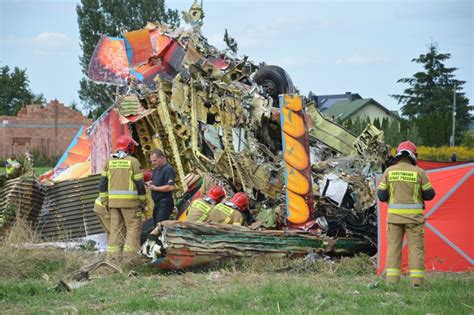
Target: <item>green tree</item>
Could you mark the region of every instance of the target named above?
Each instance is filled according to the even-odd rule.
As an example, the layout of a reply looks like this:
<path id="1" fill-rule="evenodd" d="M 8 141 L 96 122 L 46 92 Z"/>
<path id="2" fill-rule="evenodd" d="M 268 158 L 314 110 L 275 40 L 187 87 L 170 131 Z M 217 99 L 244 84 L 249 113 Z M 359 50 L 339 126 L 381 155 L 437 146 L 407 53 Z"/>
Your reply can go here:
<path id="1" fill-rule="evenodd" d="M 45 104 L 47 103 L 46 99 L 43 94 L 44 93 L 40 93 L 35 95 L 34 96 L 32 102 L 34 104 Z"/>
<path id="2" fill-rule="evenodd" d="M 390 95 L 394 98 L 402 105 L 402 114 L 406 116 L 419 127 L 421 137 L 427 145 L 440 145 L 448 143 L 450 134 L 445 132 L 447 128 L 446 124 L 451 125 L 453 120 L 447 119 L 452 112 L 452 106 L 455 87 L 456 91 L 456 125 L 457 143 L 461 138 L 461 134 L 467 129 L 471 115 L 469 111 L 473 107 L 468 105 L 469 101 L 462 92 L 465 81 L 455 79 L 454 72 L 458 69 L 446 67 L 444 63 L 452 56 L 448 53 L 440 53 L 437 44 L 432 42 L 428 47 L 428 52 L 411 61 L 422 65 L 424 70 L 416 73 L 410 78 L 402 78 L 396 82 L 408 84 L 408 88 L 404 90 L 403 94 L 397 95 Z M 427 125 L 438 128 L 443 132 L 435 132 L 436 135 L 431 134 L 428 130 L 423 131 Z"/>
<path id="3" fill-rule="evenodd" d="M 364 116 L 358 116 L 353 120 L 350 118 L 342 123 L 342 125 L 357 136 L 361 134 L 361 133 L 367 126 L 370 122 L 370 121 L 371 120 Z"/>
<path id="4" fill-rule="evenodd" d="M 464 146 L 470 148 L 474 148 L 474 131 L 468 131 L 463 134 L 463 139 L 461 143 Z"/>
<path id="5" fill-rule="evenodd" d="M 72 100 L 70 104 L 70 108 L 78 112 L 80 112 L 78 106 L 77 102 L 74 100 Z"/>
<path id="6" fill-rule="evenodd" d="M 35 103 L 46 103 L 43 94 L 35 95 L 30 89 L 29 84 L 29 80 L 26 73 L 26 69 L 21 69 L 16 67 L 12 70 L 6 65 L 0 68 L 0 115 L 16 115 L 19 110 L 23 105 Z"/>
<path id="7" fill-rule="evenodd" d="M 143 28 L 149 22 L 157 22 L 166 23 L 175 26 L 179 25 L 179 16 L 177 10 L 166 9 L 164 0 L 81 0 L 76 9 L 78 17 L 78 24 L 79 28 L 82 52 L 82 56 L 80 56 L 80 64 L 82 68 L 82 72 L 87 75 L 88 66 L 96 45 L 103 34 L 110 36 L 120 36 L 122 33 Z M 81 78 L 80 84 L 79 97 L 85 108 L 97 111 L 102 112 L 112 104 L 115 88 L 90 81 L 85 78 Z"/>
<path id="8" fill-rule="evenodd" d="M 373 122 L 373 124 L 376 128 L 380 130 L 381 129 L 381 125 L 380 121 L 378 117 L 376 117 Z"/>
<path id="9" fill-rule="evenodd" d="M 383 128 L 384 135 L 384 139 L 386 143 L 393 147 L 396 147 L 401 141 L 405 140 L 405 135 L 401 134 L 402 129 L 401 127 L 401 123 L 398 121 L 393 119 L 388 122 L 387 126 L 384 130 Z"/>

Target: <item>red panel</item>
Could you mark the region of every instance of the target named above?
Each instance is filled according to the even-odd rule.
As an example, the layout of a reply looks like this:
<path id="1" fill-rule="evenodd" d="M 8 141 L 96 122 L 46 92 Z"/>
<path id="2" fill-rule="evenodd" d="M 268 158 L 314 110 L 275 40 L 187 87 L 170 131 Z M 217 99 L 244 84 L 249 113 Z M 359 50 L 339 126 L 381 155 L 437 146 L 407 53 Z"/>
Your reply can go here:
<path id="1" fill-rule="evenodd" d="M 168 36 L 160 34 L 160 30 L 156 29 L 152 31 L 150 31 L 150 37 L 151 45 L 154 57 L 155 56 L 161 56 L 166 49 L 170 44 L 173 40 Z"/>
<path id="2" fill-rule="evenodd" d="M 124 36 L 126 40 L 132 51 L 131 60 L 129 58 L 129 62 L 131 66 L 139 65 L 140 64 L 147 63 L 149 58 L 152 54 L 152 48 L 150 39 L 149 30 L 145 29 L 141 29 L 143 30 L 139 30 L 125 33 Z M 129 48 L 127 46 L 127 51 Z"/>
<path id="3" fill-rule="evenodd" d="M 472 175 L 455 191 L 428 220 L 429 223 L 463 251 L 474 259 L 474 202 L 472 202 L 472 195 L 474 192 L 474 175 Z"/>
<path id="4" fill-rule="evenodd" d="M 88 73 L 88 77 L 92 80 L 123 85 L 125 85 L 129 76 L 128 61 L 124 41 L 123 39 L 102 36 L 95 49 L 89 64 Z"/>
<path id="5" fill-rule="evenodd" d="M 467 161 L 447 162 L 431 161 L 423 160 L 417 160 L 417 165 L 421 168 L 427 170 L 439 168 L 447 167 L 464 164 L 472 162 L 473 161 Z"/>
<path id="6" fill-rule="evenodd" d="M 474 178 L 472 174 L 453 194 L 444 201 L 434 213 L 428 217 L 426 221 L 473 259 L 474 257 L 474 241 L 473 222 L 474 204 L 471 199 L 474 185 Z M 471 264 L 442 239 L 425 226 L 425 258 L 427 270 L 450 271 L 464 271 L 474 268 Z M 453 169 L 443 169 L 431 171 L 428 175 L 436 192 L 436 196 L 434 200 L 426 203 L 427 208 L 425 214 L 453 189 L 473 168 L 474 164 L 470 163 L 464 167 Z M 376 271 L 380 274 L 385 269 L 386 251 L 386 226 L 387 204 L 378 201 L 379 227 L 378 252 L 378 267 Z M 403 251 L 403 268 L 407 268 L 407 247 Z"/>

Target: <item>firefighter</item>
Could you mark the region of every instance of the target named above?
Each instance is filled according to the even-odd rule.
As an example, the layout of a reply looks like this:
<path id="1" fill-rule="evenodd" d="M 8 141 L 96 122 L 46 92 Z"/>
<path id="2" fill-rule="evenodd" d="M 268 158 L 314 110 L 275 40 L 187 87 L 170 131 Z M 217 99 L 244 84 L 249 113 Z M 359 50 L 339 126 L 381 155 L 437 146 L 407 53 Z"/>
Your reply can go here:
<path id="1" fill-rule="evenodd" d="M 224 199 L 225 195 L 225 190 L 221 186 L 215 185 L 207 191 L 205 196 L 201 198 L 194 200 L 189 207 L 186 212 L 186 217 L 185 222 L 202 223 L 206 222 L 208 218 L 210 212 L 214 207 L 215 205 L 220 203 Z"/>
<path id="2" fill-rule="evenodd" d="M 6 160 L 5 165 L 5 171 L 7 178 L 11 178 L 15 176 L 14 175 L 15 171 L 21 167 L 21 165 L 16 159 L 15 155 L 13 155 L 8 159 Z"/>
<path id="3" fill-rule="evenodd" d="M 435 192 L 424 170 L 416 166 L 416 147 L 411 141 L 406 141 L 399 144 L 396 155 L 397 163 L 385 170 L 378 186 L 377 195 L 381 202 L 388 202 L 387 231 L 387 242 L 386 273 L 387 283 L 394 284 L 400 282 L 403 235 L 406 234 L 408 242 L 408 261 L 410 278 L 412 286 L 421 286 L 424 282 L 424 218 L 423 214 L 425 200 L 433 200 Z"/>
<path id="4" fill-rule="evenodd" d="M 213 208 L 209 214 L 208 221 L 206 222 L 213 223 L 220 223 L 238 225 L 243 225 L 244 221 L 244 216 L 240 213 L 243 212 L 249 207 L 249 200 L 247 194 L 243 192 L 238 192 L 228 201 L 218 204 Z"/>
<path id="5" fill-rule="evenodd" d="M 121 263 L 123 259 L 126 263 L 132 260 L 138 253 L 140 246 L 140 236 L 142 229 L 142 211 L 146 206 L 146 193 L 143 174 L 140 171 L 140 166 L 138 160 L 130 155 L 138 144 L 129 136 L 122 135 L 118 137 L 116 144 L 117 153 L 112 154 L 100 176 L 99 193 L 100 201 L 104 207 L 108 207 L 110 212 L 110 235 L 108 241 L 107 256 L 107 260 L 116 263 Z M 124 225 L 125 235 L 122 235 Z"/>

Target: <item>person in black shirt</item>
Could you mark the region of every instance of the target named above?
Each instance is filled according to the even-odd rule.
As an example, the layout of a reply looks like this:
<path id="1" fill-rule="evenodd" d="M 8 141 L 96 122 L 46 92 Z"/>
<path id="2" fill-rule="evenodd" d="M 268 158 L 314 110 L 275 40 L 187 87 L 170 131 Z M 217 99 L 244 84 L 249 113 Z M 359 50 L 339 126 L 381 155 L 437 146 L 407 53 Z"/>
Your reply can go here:
<path id="1" fill-rule="evenodd" d="M 456 152 L 453 152 L 451 158 L 451 162 L 456 162 L 457 160 Z"/>
<path id="2" fill-rule="evenodd" d="M 175 172 L 169 163 L 167 163 L 166 158 L 161 150 L 158 149 L 151 152 L 150 159 L 154 168 L 151 181 L 147 182 L 147 186 L 151 191 L 152 197 L 154 202 L 153 219 L 155 225 L 160 222 L 165 220 L 169 220 L 171 214 L 174 207 L 172 192 L 175 190 Z"/>

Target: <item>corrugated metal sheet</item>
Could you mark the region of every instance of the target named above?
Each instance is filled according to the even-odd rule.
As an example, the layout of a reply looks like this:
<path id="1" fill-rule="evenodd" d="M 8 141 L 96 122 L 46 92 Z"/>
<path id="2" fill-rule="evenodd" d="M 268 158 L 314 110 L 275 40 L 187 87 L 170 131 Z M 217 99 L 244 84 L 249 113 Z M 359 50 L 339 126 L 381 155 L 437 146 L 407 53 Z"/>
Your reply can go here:
<path id="1" fill-rule="evenodd" d="M 64 239 L 80 237 L 96 234 L 104 232 L 99 220 L 95 213 L 93 212 L 94 202 L 98 195 L 98 186 L 100 175 L 94 175 L 86 178 L 66 181 L 56 184 L 47 188 L 40 215 L 37 222 L 36 229 L 40 236 L 45 239 Z"/>
<path id="2" fill-rule="evenodd" d="M 33 226 L 36 222 L 43 202 L 44 194 L 44 188 L 33 178 L 20 177 L 6 181 L 0 189 L 0 228 L 13 222 L 14 218 L 19 216 L 27 220 Z"/>

